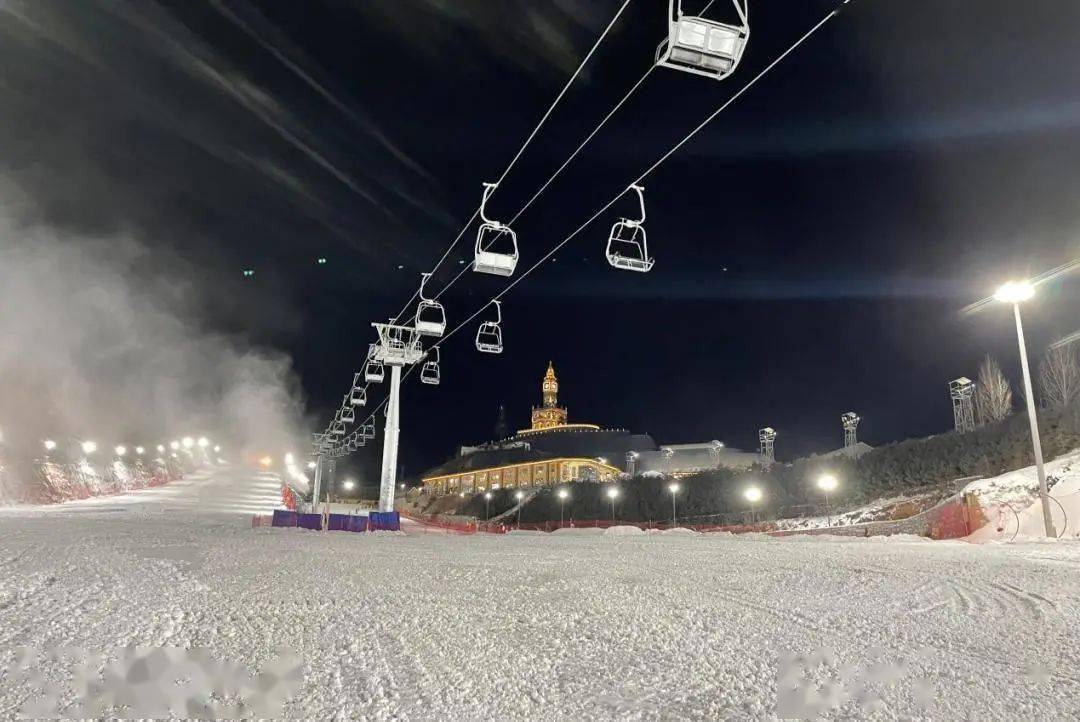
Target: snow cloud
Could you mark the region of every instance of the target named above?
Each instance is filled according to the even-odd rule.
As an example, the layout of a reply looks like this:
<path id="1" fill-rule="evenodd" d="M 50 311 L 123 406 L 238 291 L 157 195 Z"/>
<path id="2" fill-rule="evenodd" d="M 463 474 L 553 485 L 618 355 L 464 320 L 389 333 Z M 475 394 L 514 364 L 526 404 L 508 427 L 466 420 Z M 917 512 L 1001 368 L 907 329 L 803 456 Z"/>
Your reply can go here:
<path id="1" fill-rule="evenodd" d="M 106 444 L 130 443 L 155 444 L 181 434 L 211 434 L 231 447 L 251 453 L 293 447 L 302 440 L 302 399 L 289 357 L 253 346 L 240 335 L 211 331 L 215 290 L 202 287 L 196 267 L 182 257 L 159 250 L 152 252 L 132 235 L 80 236 L 44 225 L 24 225 L 11 215 L 0 218 L 0 424 L 7 442 L 27 449 L 47 437 L 64 444 L 87 438 Z M 0 204 L 10 209 L 18 196 L 11 186 L 0 183 Z"/>

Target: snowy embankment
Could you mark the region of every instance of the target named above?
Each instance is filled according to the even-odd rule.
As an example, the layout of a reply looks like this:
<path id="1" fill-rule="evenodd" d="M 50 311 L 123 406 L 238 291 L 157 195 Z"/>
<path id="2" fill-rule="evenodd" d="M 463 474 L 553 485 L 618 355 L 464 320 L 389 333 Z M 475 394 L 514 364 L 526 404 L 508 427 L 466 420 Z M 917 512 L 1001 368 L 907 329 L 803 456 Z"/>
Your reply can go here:
<path id="1" fill-rule="evenodd" d="M 1045 538 L 1042 506 L 1039 500 L 1036 467 L 1030 466 L 995 477 L 974 481 L 964 491 L 976 494 L 990 523 L 970 536 L 973 541 L 1001 539 Z M 1045 463 L 1045 471 L 1049 490 L 1051 513 L 1056 531 L 1061 538 L 1080 538 L 1080 449 Z"/>
<path id="2" fill-rule="evenodd" d="M 283 646 L 303 657 L 303 682 L 282 717 L 313 719 L 771 719 L 797 701 L 781 672 L 789 655 L 819 655 L 806 667 L 804 684 L 831 689 L 833 702 L 818 702 L 837 719 L 912 719 L 1075 719 L 1080 717 L 1080 543 L 985 545 L 905 539 L 773 538 L 763 535 L 557 533 L 533 535 L 363 535 L 249 527 L 246 516 L 205 513 L 195 503 L 115 503 L 104 509 L 85 504 L 0 515 L 0 609 L 0 676 L 13 662 L 16 647 L 79 647 L 108 655 L 124 645 L 205 647 L 218 657 L 258 670 Z M 190 491 L 245 494 L 262 483 L 256 474 L 241 479 L 217 471 Z M 0 684 L 0 719 L 12 719 L 33 690 L 22 682 Z M 883 664 L 905 669 L 893 684 L 882 682 Z"/>

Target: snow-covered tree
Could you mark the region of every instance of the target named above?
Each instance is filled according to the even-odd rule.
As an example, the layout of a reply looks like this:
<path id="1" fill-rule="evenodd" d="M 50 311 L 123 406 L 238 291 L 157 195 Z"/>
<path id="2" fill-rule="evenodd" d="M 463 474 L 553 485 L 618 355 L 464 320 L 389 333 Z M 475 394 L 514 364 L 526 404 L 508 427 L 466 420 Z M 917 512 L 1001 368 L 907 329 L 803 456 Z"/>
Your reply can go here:
<path id="1" fill-rule="evenodd" d="M 1039 367 L 1039 383 L 1044 404 L 1052 408 L 1060 408 L 1070 405 L 1080 397 L 1080 367 L 1075 350 L 1070 344 L 1049 348 Z"/>
<path id="2" fill-rule="evenodd" d="M 1012 412 L 1012 394 L 1011 387 L 996 360 L 988 354 L 979 366 L 977 387 L 975 398 L 978 421 L 981 424 L 993 423 L 1005 419 Z"/>

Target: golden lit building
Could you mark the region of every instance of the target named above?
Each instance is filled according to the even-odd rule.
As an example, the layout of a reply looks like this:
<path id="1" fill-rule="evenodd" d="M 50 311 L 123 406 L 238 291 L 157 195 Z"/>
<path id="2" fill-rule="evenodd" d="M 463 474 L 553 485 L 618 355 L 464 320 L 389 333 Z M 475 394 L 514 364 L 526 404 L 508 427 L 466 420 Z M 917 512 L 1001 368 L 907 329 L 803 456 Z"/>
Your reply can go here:
<path id="1" fill-rule="evenodd" d="M 542 382 L 542 407 L 533 407 L 531 416 L 532 430 L 546 429 L 567 424 L 568 412 L 566 408 L 558 406 L 558 381 L 551 361 Z"/>
<path id="2" fill-rule="evenodd" d="M 623 430 L 605 430 L 594 424 L 569 424 L 567 408 L 558 406 L 558 382 L 553 365 L 551 361 L 541 382 L 542 405 L 531 409 L 531 426 L 508 438 L 476 447 L 463 447 L 458 457 L 425 473 L 422 479 L 425 489 L 435 494 L 470 493 L 508 487 L 533 487 L 577 481 L 608 481 L 618 476 L 623 470 L 614 464 L 622 462 L 626 450 L 632 447 L 656 448 L 651 438 L 631 435 Z"/>

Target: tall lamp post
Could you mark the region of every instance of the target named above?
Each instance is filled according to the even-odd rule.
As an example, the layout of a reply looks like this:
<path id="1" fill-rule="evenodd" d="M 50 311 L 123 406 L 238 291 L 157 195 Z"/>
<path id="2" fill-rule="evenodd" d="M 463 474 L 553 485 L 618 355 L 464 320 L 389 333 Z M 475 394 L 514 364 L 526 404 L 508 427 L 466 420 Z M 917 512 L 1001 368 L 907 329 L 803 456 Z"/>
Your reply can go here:
<path id="1" fill-rule="evenodd" d="M 559 500 L 560 510 L 560 527 L 561 529 L 564 519 L 564 507 L 566 499 L 569 497 L 569 492 L 565 489 L 560 489 L 557 494 Z"/>
<path id="2" fill-rule="evenodd" d="M 1001 286 L 994 295 L 995 300 L 1005 303 L 1010 303 L 1013 307 L 1024 383 L 1024 387 L 1033 449 L 1035 460 L 1046 537 L 1053 538 L 1057 536 L 1052 519 L 1046 482 L 1044 465 L 1029 367 L 1020 311 L 1020 304 L 1034 297 L 1034 286 L 1028 281 L 1010 282 Z"/>
<path id="3" fill-rule="evenodd" d="M 493 495 L 489 492 L 484 493 L 485 505 L 485 523 L 489 521 L 490 517 L 490 501 Z"/>
<path id="4" fill-rule="evenodd" d="M 761 489 L 755 486 L 750 486 L 744 492 L 744 497 L 749 502 L 751 511 L 751 524 L 755 523 L 755 505 L 762 499 L 763 495 Z"/>
<path id="5" fill-rule="evenodd" d="M 619 491 L 617 487 L 612 487 L 607 490 L 607 495 L 611 501 L 612 517 L 612 522 L 616 521 L 615 520 L 615 506 L 616 500 L 619 494 Z"/>
<path id="6" fill-rule="evenodd" d="M 521 513 L 522 501 L 524 497 L 524 492 L 519 490 L 515 494 L 515 498 L 518 502 L 517 507 L 517 526 L 520 530 L 521 518 Z"/>
<path id="7" fill-rule="evenodd" d="M 817 486 L 824 494 L 827 513 L 828 525 L 831 528 L 831 510 L 829 497 L 830 493 L 836 489 L 838 485 L 838 481 L 836 477 L 831 474 L 824 474 L 817 479 Z"/>
<path id="8" fill-rule="evenodd" d="M 680 484 L 672 482 L 668 487 L 669 492 L 671 493 L 672 507 L 672 527 L 676 527 L 676 495 L 680 488 Z"/>

